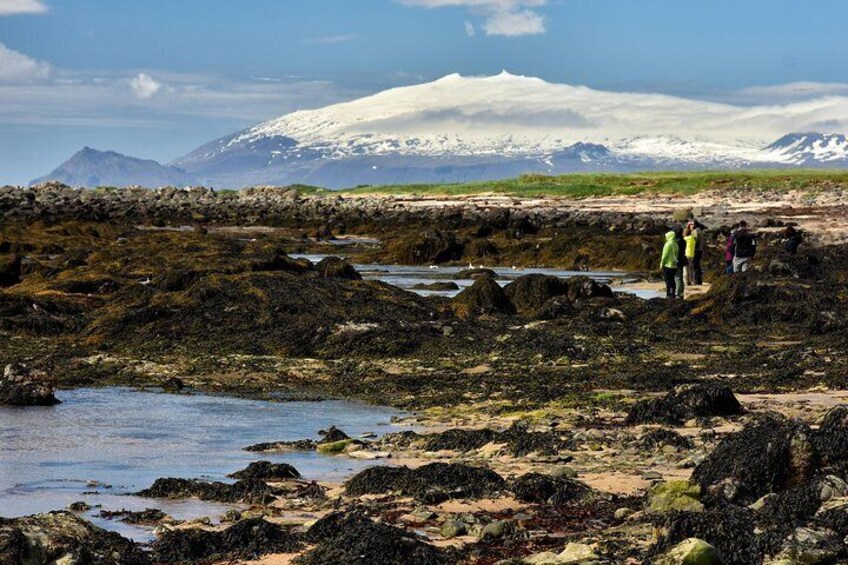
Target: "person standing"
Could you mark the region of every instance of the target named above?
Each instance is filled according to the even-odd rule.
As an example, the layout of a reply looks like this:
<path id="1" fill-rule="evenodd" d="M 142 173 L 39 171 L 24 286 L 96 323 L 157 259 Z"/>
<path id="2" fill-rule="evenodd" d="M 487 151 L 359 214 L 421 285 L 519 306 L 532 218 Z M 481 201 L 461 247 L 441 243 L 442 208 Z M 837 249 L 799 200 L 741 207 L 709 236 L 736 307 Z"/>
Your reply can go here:
<path id="1" fill-rule="evenodd" d="M 683 238 L 685 242 L 686 272 L 686 286 L 692 286 L 695 284 L 695 260 L 697 241 L 697 237 L 694 232 L 694 224 L 690 222 L 686 227 L 683 234 Z"/>
<path id="2" fill-rule="evenodd" d="M 695 248 L 692 269 L 693 271 L 694 285 L 699 286 L 703 284 L 703 277 L 702 262 L 705 245 L 703 229 L 696 221 L 691 222 L 692 228 L 692 232 L 695 237 Z"/>
<path id="3" fill-rule="evenodd" d="M 785 230 L 784 235 L 786 238 L 784 245 L 784 250 L 791 255 L 797 255 L 798 249 L 803 242 L 803 234 L 792 226 L 788 226 Z"/>
<path id="4" fill-rule="evenodd" d="M 675 231 L 670 231 L 665 234 L 665 241 L 662 252 L 660 266 L 663 273 L 663 277 L 666 288 L 666 298 L 673 299 L 676 295 L 676 277 L 678 270 L 678 248 Z"/>
<path id="5" fill-rule="evenodd" d="M 746 221 L 741 221 L 738 229 L 734 237 L 733 250 L 733 269 L 735 273 L 746 272 L 752 269 L 752 261 L 756 253 L 756 246 L 757 244 L 755 235 L 748 229 L 748 225 Z"/>
<path id="6" fill-rule="evenodd" d="M 733 264 L 734 262 L 734 254 L 735 236 L 738 228 L 733 228 L 727 238 L 725 246 L 725 261 L 726 263 L 725 274 L 733 274 L 734 270 Z"/>
<path id="7" fill-rule="evenodd" d="M 674 230 L 675 236 L 675 241 L 678 249 L 677 260 L 677 269 L 675 275 L 676 287 L 676 297 L 682 299 L 684 298 L 685 285 L 684 282 L 684 272 L 687 261 L 686 256 L 686 244 L 683 235 L 683 228 L 678 227 Z"/>

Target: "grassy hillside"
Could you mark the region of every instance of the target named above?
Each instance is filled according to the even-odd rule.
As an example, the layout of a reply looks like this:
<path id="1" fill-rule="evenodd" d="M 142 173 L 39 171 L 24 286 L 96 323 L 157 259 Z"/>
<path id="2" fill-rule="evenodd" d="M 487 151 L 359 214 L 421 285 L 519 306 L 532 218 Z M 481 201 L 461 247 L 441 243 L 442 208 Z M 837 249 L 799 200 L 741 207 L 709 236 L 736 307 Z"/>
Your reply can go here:
<path id="1" fill-rule="evenodd" d="M 714 172 L 660 172 L 624 174 L 573 174 L 558 176 L 530 174 L 514 179 L 457 184 L 397 185 L 360 187 L 346 191 L 355 194 L 410 194 L 433 195 L 464 195 L 484 193 L 494 193 L 527 197 L 551 195 L 578 198 L 594 196 L 631 195 L 648 192 L 675 194 L 692 194 L 708 190 L 742 188 L 750 190 L 780 191 L 799 190 L 812 192 L 836 186 L 848 188 L 848 171 L 816 170 L 754 170 L 741 172 L 718 171 Z"/>

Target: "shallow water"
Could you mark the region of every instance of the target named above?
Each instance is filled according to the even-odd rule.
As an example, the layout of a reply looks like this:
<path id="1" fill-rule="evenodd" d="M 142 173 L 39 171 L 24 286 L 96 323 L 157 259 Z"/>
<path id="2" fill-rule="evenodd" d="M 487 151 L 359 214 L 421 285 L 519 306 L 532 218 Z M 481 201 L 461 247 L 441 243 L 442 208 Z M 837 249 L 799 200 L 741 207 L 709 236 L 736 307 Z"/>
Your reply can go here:
<path id="1" fill-rule="evenodd" d="M 365 264 L 353 265 L 366 280 L 378 280 L 423 296 L 437 296 L 452 297 L 473 284 L 473 279 L 453 279 L 453 275 L 470 267 L 442 266 L 437 267 Z M 503 287 L 522 275 L 543 274 L 566 279 L 578 276 L 587 276 L 601 283 L 609 284 L 615 279 L 627 279 L 626 274 L 621 272 L 589 271 L 590 272 L 539 268 L 516 269 L 503 267 L 487 267 L 498 274 L 498 283 Z M 446 291 L 435 291 L 411 288 L 419 284 L 429 284 L 448 281 L 456 283 L 460 290 Z M 613 287 L 613 291 L 629 293 L 647 299 L 658 297 L 660 293 L 651 290 L 637 289 L 619 285 Z M 293 258 L 304 258 L 316 263 L 329 255 L 307 254 L 296 254 Z"/>
<path id="2" fill-rule="evenodd" d="M 305 402 L 271 402 L 202 395 L 172 395 L 117 388 L 62 391 L 56 395 L 63 401 L 59 406 L 40 408 L 0 408 L 0 516 L 12 517 L 65 508 L 69 503 L 80 500 L 107 510 L 159 508 L 179 520 L 209 515 L 214 520 L 231 506 L 195 501 L 166 501 L 127 496 L 150 485 L 159 477 L 199 478 L 229 481 L 225 475 L 246 467 L 250 462 L 262 459 L 293 464 L 306 479 L 339 481 L 360 470 L 378 463 L 309 453 L 264 454 L 244 452 L 241 448 L 258 442 L 317 438 L 317 431 L 335 425 L 353 437 L 368 432 L 380 434 L 407 428 L 390 425 L 391 417 L 401 414 L 391 409 L 341 401 Z M 85 515 L 97 524 L 139 540 L 150 539 L 150 530 L 98 518 L 98 507 Z M 92 486 L 92 480 L 112 487 Z"/>

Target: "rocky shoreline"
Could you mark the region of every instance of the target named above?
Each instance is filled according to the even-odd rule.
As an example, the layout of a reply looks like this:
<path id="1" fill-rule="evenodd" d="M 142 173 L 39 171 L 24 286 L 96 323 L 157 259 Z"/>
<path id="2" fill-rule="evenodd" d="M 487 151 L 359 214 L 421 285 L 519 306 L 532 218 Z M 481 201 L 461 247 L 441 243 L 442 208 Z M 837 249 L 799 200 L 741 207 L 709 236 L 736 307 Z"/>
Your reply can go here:
<path id="1" fill-rule="evenodd" d="M 341 485 L 315 484 L 289 470 L 261 464 L 245 470 L 235 487 L 164 478 L 146 494 L 169 497 L 197 496 L 239 500 L 245 509 L 226 526 L 175 524 L 158 515 L 159 537 L 148 552 L 67 512 L 0 521 L 0 556 L 10 563 L 193 563 L 240 562 L 321 564 L 774 563 L 834 563 L 848 556 L 848 485 L 844 392 L 848 387 L 848 249 L 833 228 L 814 230 L 842 205 L 825 193 L 806 207 L 713 205 L 697 209 L 708 229 L 707 292 L 685 301 L 643 300 L 581 277 L 521 276 L 503 288 L 484 270 L 455 298 L 421 296 L 377 281 L 363 280 L 351 263 L 439 265 L 512 265 L 638 271 L 650 279 L 658 261 L 658 239 L 681 209 L 696 208 L 691 200 L 675 199 L 641 212 L 621 212 L 609 203 L 530 202 L 493 196 L 444 202 L 384 197 L 303 196 L 292 190 L 255 189 L 236 194 L 171 189 L 81 192 L 53 185 L 34 189 L 0 188 L 0 365 L 24 364 L 62 387 L 123 385 L 244 394 L 313 395 L 352 398 L 409 409 L 425 431 L 369 439 L 332 435 L 284 447 L 274 436 L 252 450 L 317 449 L 329 457 L 392 458 L 393 467 L 374 467 Z M 722 243 L 731 220 L 741 214 L 756 223 L 762 239 L 754 273 L 722 277 Z M 798 256 L 783 253 L 779 228 L 803 217 L 809 238 Z M 346 256 L 316 263 L 290 257 L 297 253 Z"/>

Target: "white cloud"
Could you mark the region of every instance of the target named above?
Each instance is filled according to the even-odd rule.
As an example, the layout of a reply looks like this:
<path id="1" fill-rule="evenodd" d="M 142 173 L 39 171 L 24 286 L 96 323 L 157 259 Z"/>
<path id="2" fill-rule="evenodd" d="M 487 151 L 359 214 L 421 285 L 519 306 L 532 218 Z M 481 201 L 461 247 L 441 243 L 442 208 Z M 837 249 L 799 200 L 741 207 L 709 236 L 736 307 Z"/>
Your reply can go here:
<path id="1" fill-rule="evenodd" d="M 498 35 L 510 37 L 525 35 L 541 34 L 546 31 L 544 18 L 539 14 L 530 10 L 523 10 L 519 11 L 506 11 L 493 14 L 486 22 L 484 26 L 487 35 Z"/>
<path id="2" fill-rule="evenodd" d="M 407 6 L 429 8 L 456 7 L 466 7 L 474 14 L 483 18 L 483 28 L 487 35 L 512 37 L 545 33 L 546 29 L 545 18 L 535 9 L 548 5 L 548 0 L 395 0 Z M 466 32 L 470 34 L 466 24 Z"/>
<path id="3" fill-rule="evenodd" d="M 145 73 L 140 73 L 137 76 L 130 80 L 130 85 L 135 94 L 138 98 L 143 100 L 150 99 L 160 91 L 162 87 L 161 83 L 158 82 L 149 75 Z"/>
<path id="4" fill-rule="evenodd" d="M 36 60 L 26 55 L 13 50 L 0 43 L 0 83 L 14 83 L 38 81 L 46 79 L 50 73 L 50 67 L 47 63 Z"/>
<path id="5" fill-rule="evenodd" d="M 465 23 L 464 21 L 464 26 L 466 34 L 470 37 L 474 37 L 476 34 L 476 28 L 471 22 L 467 21 Z"/>
<path id="6" fill-rule="evenodd" d="M 0 0 L 0 16 L 6 15 L 43 13 L 47 11 L 47 7 L 41 0 Z"/>

